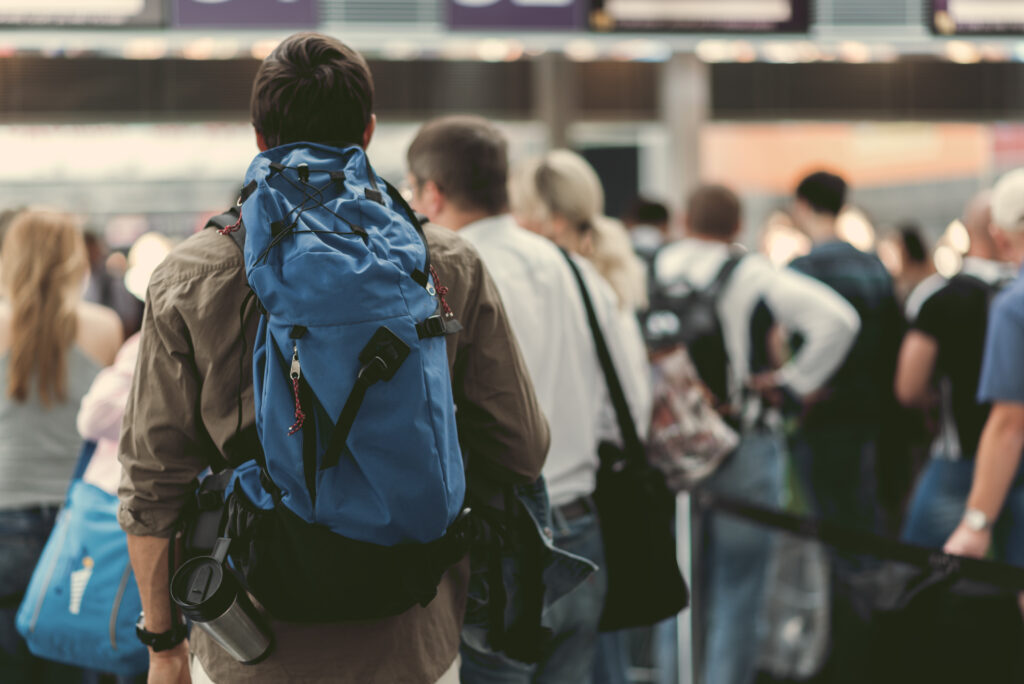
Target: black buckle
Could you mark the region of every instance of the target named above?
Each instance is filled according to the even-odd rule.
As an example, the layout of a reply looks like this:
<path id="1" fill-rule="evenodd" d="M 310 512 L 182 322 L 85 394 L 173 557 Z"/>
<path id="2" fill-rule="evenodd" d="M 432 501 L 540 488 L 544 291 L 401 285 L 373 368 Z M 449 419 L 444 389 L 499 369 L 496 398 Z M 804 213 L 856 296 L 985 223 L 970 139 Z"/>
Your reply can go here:
<path id="1" fill-rule="evenodd" d="M 416 325 L 417 332 L 419 339 L 431 337 L 440 337 L 446 335 L 447 331 L 445 320 L 441 315 L 432 315 Z"/>

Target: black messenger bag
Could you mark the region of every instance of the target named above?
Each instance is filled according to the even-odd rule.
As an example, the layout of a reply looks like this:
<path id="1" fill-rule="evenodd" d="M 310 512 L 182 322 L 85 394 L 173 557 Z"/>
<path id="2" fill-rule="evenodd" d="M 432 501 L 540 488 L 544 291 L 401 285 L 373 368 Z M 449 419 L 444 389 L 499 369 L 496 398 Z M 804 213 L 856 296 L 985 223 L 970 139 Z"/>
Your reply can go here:
<path id="1" fill-rule="evenodd" d="M 677 614 L 689 605 L 689 591 L 677 563 L 674 523 L 675 501 L 660 470 L 648 463 L 644 447 L 640 440 L 587 288 L 577 265 L 566 253 L 568 262 L 576 278 L 621 434 L 624 447 L 604 442 L 599 449 L 600 464 L 594 500 L 597 507 L 605 549 L 605 564 L 608 575 L 608 590 L 599 626 L 602 632 L 653 624 Z"/>

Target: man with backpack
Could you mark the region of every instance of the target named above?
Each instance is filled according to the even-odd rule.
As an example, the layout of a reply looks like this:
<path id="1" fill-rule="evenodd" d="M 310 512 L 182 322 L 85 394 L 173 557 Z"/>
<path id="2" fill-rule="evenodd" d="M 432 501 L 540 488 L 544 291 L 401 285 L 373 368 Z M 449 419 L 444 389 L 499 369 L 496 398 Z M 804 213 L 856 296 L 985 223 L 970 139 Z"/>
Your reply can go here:
<path id="1" fill-rule="evenodd" d="M 252 114 L 259 149 L 240 199 L 240 220 L 202 231 L 177 247 L 150 282 L 137 371 L 119 448 L 124 469 L 119 520 L 125 530 L 144 608 L 138 634 L 151 647 L 150 682 L 189 682 L 201 682 L 457 682 L 459 639 L 469 578 L 466 564 L 461 446 L 472 471 L 497 483 L 529 483 L 538 477 L 548 448 L 548 431 L 495 286 L 474 250 L 451 232 L 419 225 L 396 191 L 373 173 L 364 151 L 374 133 L 373 83 L 364 58 L 332 37 L 309 33 L 286 38 L 261 65 L 253 87 Z M 216 629 L 193 628 L 189 645 L 168 594 L 171 542 L 200 474 L 210 466 L 231 478 L 223 527 L 234 573 L 265 608 L 273 645 L 260 663 L 246 665 L 223 648 Z M 191 578 L 179 606 L 204 593 L 209 576 Z"/>
<path id="2" fill-rule="evenodd" d="M 765 258 L 733 246 L 741 230 L 741 206 L 738 197 L 725 186 L 709 185 L 698 188 L 688 199 L 685 221 L 686 238 L 660 250 L 653 263 L 654 289 L 670 291 L 683 284 L 687 290 L 714 290 L 720 340 L 694 340 L 694 348 L 723 348 L 721 367 L 714 367 L 716 354 L 695 355 L 697 370 L 711 389 L 715 403 L 741 434 L 740 446 L 703 485 L 717 493 L 772 507 L 780 504 L 782 481 L 781 419 L 773 405 L 785 393 L 804 399 L 818 390 L 842 361 L 859 328 L 858 316 L 850 305 L 824 285 L 788 269 L 777 269 Z M 705 639 L 700 655 L 704 679 L 709 684 L 750 684 L 756 672 L 758 629 L 772 538 L 764 528 L 724 515 L 713 515 L 704 523 L 695 596 L 703 600 L 697 618 Z M 769 339 L 775 324 L 803 336 L 804 344 L 792 358 L 776 369 Z"/>
<path id="3" fill-rule="evenodd" d="M 593 499 L 599 462 L 600 418 L 608 394 L 578 287 L 565 255 L 549 240 L 521 227 L 509 213 L 507 141 L 494 125 L 479 117 L 453 116 L 430 121 L 421 128 L 407 152 L 414 206 L 433 222 L 455 231 L 475 246 L 494 277 L 551 428 L 551 448 L 544 469 L 553 511 L 552 538 L 558 548 L 593 561 L 600 569 L 573 592 L 555 603 L 545 617 L 552 630 L 551 640 L 537 663 L 519 663 L 464 639 L 462 677 L 467 684 L 498 681 L 568 683 L 589 681 L 607 585 L 601 529 Z M 576 262 L 586 282 L 617 368 L 629 367 L 614 320 L 617 314 L 614 295 L 593 267 L 580 258 Z M 636 411 L 639 378 L 622 377 L 628 399 Z"/>

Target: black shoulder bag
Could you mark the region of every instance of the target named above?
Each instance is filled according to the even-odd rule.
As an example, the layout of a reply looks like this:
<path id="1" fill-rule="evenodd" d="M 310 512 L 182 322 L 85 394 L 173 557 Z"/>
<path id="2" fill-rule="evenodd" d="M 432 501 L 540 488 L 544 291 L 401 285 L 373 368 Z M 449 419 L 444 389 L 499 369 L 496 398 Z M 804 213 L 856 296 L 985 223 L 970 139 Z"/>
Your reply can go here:
<path id="1" fill-rule="evenodd" d="M 566 253 L 567 260 L 577 281 L 610 397 L 614 407 L 624 446 L 604 442 L 599 447 L 600 464 L 594 498 L 599 515 L 605 549 L 605 568 L 608 574 L 608 591 L 599 627 L 602 632 L 652 624 L 677 614 L 689 604 L 689 590 L 677 564 L 674 526 L 675 498 L 668 488 L 662 473 L 648 463 L 590 296 L 578 267 Z"/>

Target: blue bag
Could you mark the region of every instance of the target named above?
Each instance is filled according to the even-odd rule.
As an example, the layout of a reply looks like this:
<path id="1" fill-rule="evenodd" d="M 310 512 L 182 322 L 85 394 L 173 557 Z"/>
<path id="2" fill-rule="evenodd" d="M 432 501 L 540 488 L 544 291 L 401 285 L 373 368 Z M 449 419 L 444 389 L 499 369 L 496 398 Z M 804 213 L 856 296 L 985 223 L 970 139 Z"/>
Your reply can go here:
<path id="1" fill-rule="evenodd" d="M 382 617 L 431 601 L 442 573 L 465 553 L 468 543 L 453 525 L 463 506 L 465 482 L 444 336 L 459 329 L 430 264 L 427 245 L 418 221 L 398 192 L 374 174 L 362 148 L 300 143 L 276 147 L 257 156 L 247 171 L 239 224 L 222 232 L 243 232 L 246 276 L 261 313 L 253 357 L 257 445 L 235 472 L 227 489 L 231 558 L 252 593 L 279 619 L 307 620 Z"/>
<path id="2" fill-rule="evenodd" d="M 64 504 L 36 567 L 16 617 L 16 626 L 33 654 L 42 658 L 102 672 L 130 676 L 146 672 L 149 661 L 148 650 L 136 639 L 135 626 L 141 608 L 141 601 L 129 559 L 126 538 L 117 521 L 118 498 L 82 481 L 81 477 L 95 449 L 95 442 L 89 442 L 84 445 Z"/>

